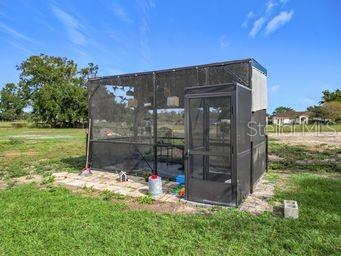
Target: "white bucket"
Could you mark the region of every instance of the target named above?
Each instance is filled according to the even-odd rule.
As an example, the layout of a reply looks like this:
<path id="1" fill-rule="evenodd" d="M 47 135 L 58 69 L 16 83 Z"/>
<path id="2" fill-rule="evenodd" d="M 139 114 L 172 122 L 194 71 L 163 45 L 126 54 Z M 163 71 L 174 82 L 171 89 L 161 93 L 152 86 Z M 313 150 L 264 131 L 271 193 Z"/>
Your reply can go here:
<path id="1" fill-rule="evenodd" d="M 163 193 L 162 188 L 162 184 L 161 177 L 159 176 L 156 177 L 158 178 L 154 178 L 153 175 L 148 178 L 149 193 L 150 193 L 152 197 L 157 197 L 162 195 Z"/>

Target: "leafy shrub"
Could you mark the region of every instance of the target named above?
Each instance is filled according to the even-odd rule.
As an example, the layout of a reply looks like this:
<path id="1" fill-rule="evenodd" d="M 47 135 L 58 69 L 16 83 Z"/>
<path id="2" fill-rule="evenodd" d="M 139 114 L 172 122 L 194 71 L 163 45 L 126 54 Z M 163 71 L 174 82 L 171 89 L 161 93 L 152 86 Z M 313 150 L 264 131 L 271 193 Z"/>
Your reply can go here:
<path id="1" fill-rule="evenodd" d="M 88 193 L 93 193 L 95 190 L 93 186 L 89 186 L 89 188 L 85 183 L 84 186 L 81 188 L 84 190 Z"/>
<path id="2" fill-rule="evenodd" d="M 108 201 L 112 199 L 113 198 L 113 194 L 110 190 L 106 189 L 102 191 L 101 194 L 102 199 Z"/>
<path id="3" fill-rule="evenodd" d="M 7 189 L 11 189 L 12 188 L 16 185 L 17 181 L 15 180 L 10 179 L 10 180 L 7 181 L 6 186 L 7 184 Z"/>
<path id="4" fill-rule="evenodd" d="M 10 137 L 9 140 L 8 144 L 13 145 L 23 144 L 24 142 L 24 140 L 13 137 Z"/>
<path id="5" fill-rule="evenodd" d="M 11 126 L 14 128 L 23 128 L 27 127 L 27 123 L 25 122 L 15 122 L 11 123 Z"/>
<path id="6" fill-rule="evenodd" d="M 126 196 L 119 193 L 112 193 L 113 199 L 119 200 L 123 200 L 126 199 Z"/>
<path id="7" fill-rule="evenodd" d="M 148 195 L 145 196 L 141 196 L 137 197 L 137 202 L 140 204 L 152 204 L 155 200 L 156 199 L 152 198 L 152 196 L 148 194 Z"/>
<path id="8" fill-rule="evenodd" d="M 44 180 L 41 181 L 41 185 L 47 185 L 53 183 L 55 180 L 55 176 L 51 175 L 49 176 L 48 176 L 42 179 Z"/>

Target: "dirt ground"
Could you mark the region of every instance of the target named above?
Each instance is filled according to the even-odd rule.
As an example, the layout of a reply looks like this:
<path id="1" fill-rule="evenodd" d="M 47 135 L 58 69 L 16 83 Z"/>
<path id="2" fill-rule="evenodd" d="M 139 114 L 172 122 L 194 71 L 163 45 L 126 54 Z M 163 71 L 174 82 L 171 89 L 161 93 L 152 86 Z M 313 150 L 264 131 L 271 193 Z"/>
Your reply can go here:
<path id="1" fill-rule="evenodd" d="M 325 144 L 341 147 L 341 132 L 335 132 L 331 133 L 327 132 L 322 132 L 318 133 L 314 132 L 297 132 L 295 133 L 269 133 L 269 138 L 275 139 L 278 140 L 283 143 L 294 145 L 310 145 Z"/>

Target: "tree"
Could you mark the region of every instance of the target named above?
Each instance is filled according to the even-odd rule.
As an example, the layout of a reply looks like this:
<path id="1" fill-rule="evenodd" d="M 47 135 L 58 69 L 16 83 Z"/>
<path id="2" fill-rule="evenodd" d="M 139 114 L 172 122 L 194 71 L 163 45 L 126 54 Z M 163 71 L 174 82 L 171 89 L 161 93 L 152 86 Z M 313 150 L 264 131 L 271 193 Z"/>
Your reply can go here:
<path id="1" fill-rule="evenodd" d="M 324 119 L 328 118 L 326 116 L 325 109 L 320 105 L 314 105 L 316 106 L 311 106 L 307 108 L 307 110 L 309 113 L 311 118 L 326 118 Z"/>
<path id="2" fill-rule="evenodd" d="M 336 122 L 340 122 L 341 120 L 341 101 L 331 101 L 323 104 L 322 107 L 323 113 L 325 113 L 325 117 L 329 119 L 333 120 Z"/>
<path id="3" fill-rule="evenodd" d="M 295 112 L 295 110 L 289 107 L 279 106 L 281 107 L 277 107 L 273 112 L 273 115 L 277 115 L 290 112 Z"/>
<path id="4" fill-rule="evenodd" d="M 340 123 L 341 119 L 341 91 L 338 89 L 333 92 L 326 90 L 322 92 L 323 96 L 322 95 L 322 100 L 320 101 L 320 105 L 308 107 L 306 111 L 309 111 L 311 117 L 327 119 L 330 119 Z"/>
<path id="5" fill-rule="evenodd" d="M 11 121 L 16 120 L 21 118 L 23 114 L 23 110 L 27 104 L 27 101 L 26 101 L 23 93 L 17 85 L 13 83 L 7 83 L 2 89 L 0 92 L 0 120 Z"/>
<path id="6" fill-rule="evenodd" d="M 330 90 L 326 90 L 321 93 L 323 93 L 322 100 L 321 99 L 320 104 L 323 104 L 327 102 L 332 102 L 336 101 L 341 102 L 341 90 L 337 89 L 333 92 L 328 91 Z"/>
<path id="7" fill-rule="evenodd" d="M 88 67 L 84 68 L 82 68 L 79 72 L 81 75 L 81 79 L 84 80 L 91 78 L 96 76 L 98 71 L 98 65 L 96 65 L 93 63 L 88 63 Z"/>
<path id="8" fill-rule="evenodd" d="M 78 70 L 77 65 L 73 60 L 69 60 L 66 58 L 56 57 L 42 54 L 38 56 L 32 56 L 20 64 L 17 68 L 20 72 L 20 87 L 33 110 L 32 114 L 33 118 L 36 122 L 44 122 L 54 127 L 72 127 L 81 122 L 87 117 L 87 93 L 85 85 L 86 79 L 97 74 L 98 66 L 92 63 L 88 63 L 88 67 Z"/>

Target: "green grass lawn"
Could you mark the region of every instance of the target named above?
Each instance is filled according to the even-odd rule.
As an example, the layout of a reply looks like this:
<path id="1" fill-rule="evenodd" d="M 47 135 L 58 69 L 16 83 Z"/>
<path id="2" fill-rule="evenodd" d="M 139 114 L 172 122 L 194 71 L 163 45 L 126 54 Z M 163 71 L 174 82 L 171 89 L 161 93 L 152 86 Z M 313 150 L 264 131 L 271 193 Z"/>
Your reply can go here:
<path id="1" fill-rule="evenodd" d="M 85 151 L 85 129 L 55 129 L 33 128 L 20 128 L 14 129 L 10 127 L 0 128 L 0 160 L 1 164 L 0 173 L 0 178 L 8 178 L 21 176 L 31 174 L 29 173 L 48 174 L 63 169 L 70 172 L 77 172 L 83 168 L 85 159 L 84 155 Z"/>
<path id="2" fill-rule="evenodd" d="M 0 191 L 0 255 L 180 255 L 341 255 L 341 187 L 340 164 L 338 156 L 341 152 L 340 148 L 332 148 L 325 145 L 317 148 L 309 148 L 305 146 L 284 146 L 273 140 L 270 144 L 270 153 L 280 157 L 278 161 L 270 163 L 269 179 L 284 181 L 282 172 L 286 173 L 284 185 L 277 185 L 273 203 L 287 199 L 297 200 L 300 208 L 300 218 L 296 220 L 285 219 L 277 213 L 268 213 L 257 216 L 231 209 L 214 209 L 211 214 L 179 215 L 157 213 L 145 210 L 129 209 L 123 200 L 115 199 L 109 201 L 93 196 L 76 194 L 65 189 L 48 186 L 45 190 L 33 184 L 16 186 Z M 84 159 L 85 131 L 81 129 L 49 129 L 27 128 L 14 129 L 8 127 L 0 129 L 0 174 L 2 179 L 8 182 L 14 177 L 36 173 L 46 175 L 59 170 L 78 171 L 83 167 Z"/>

